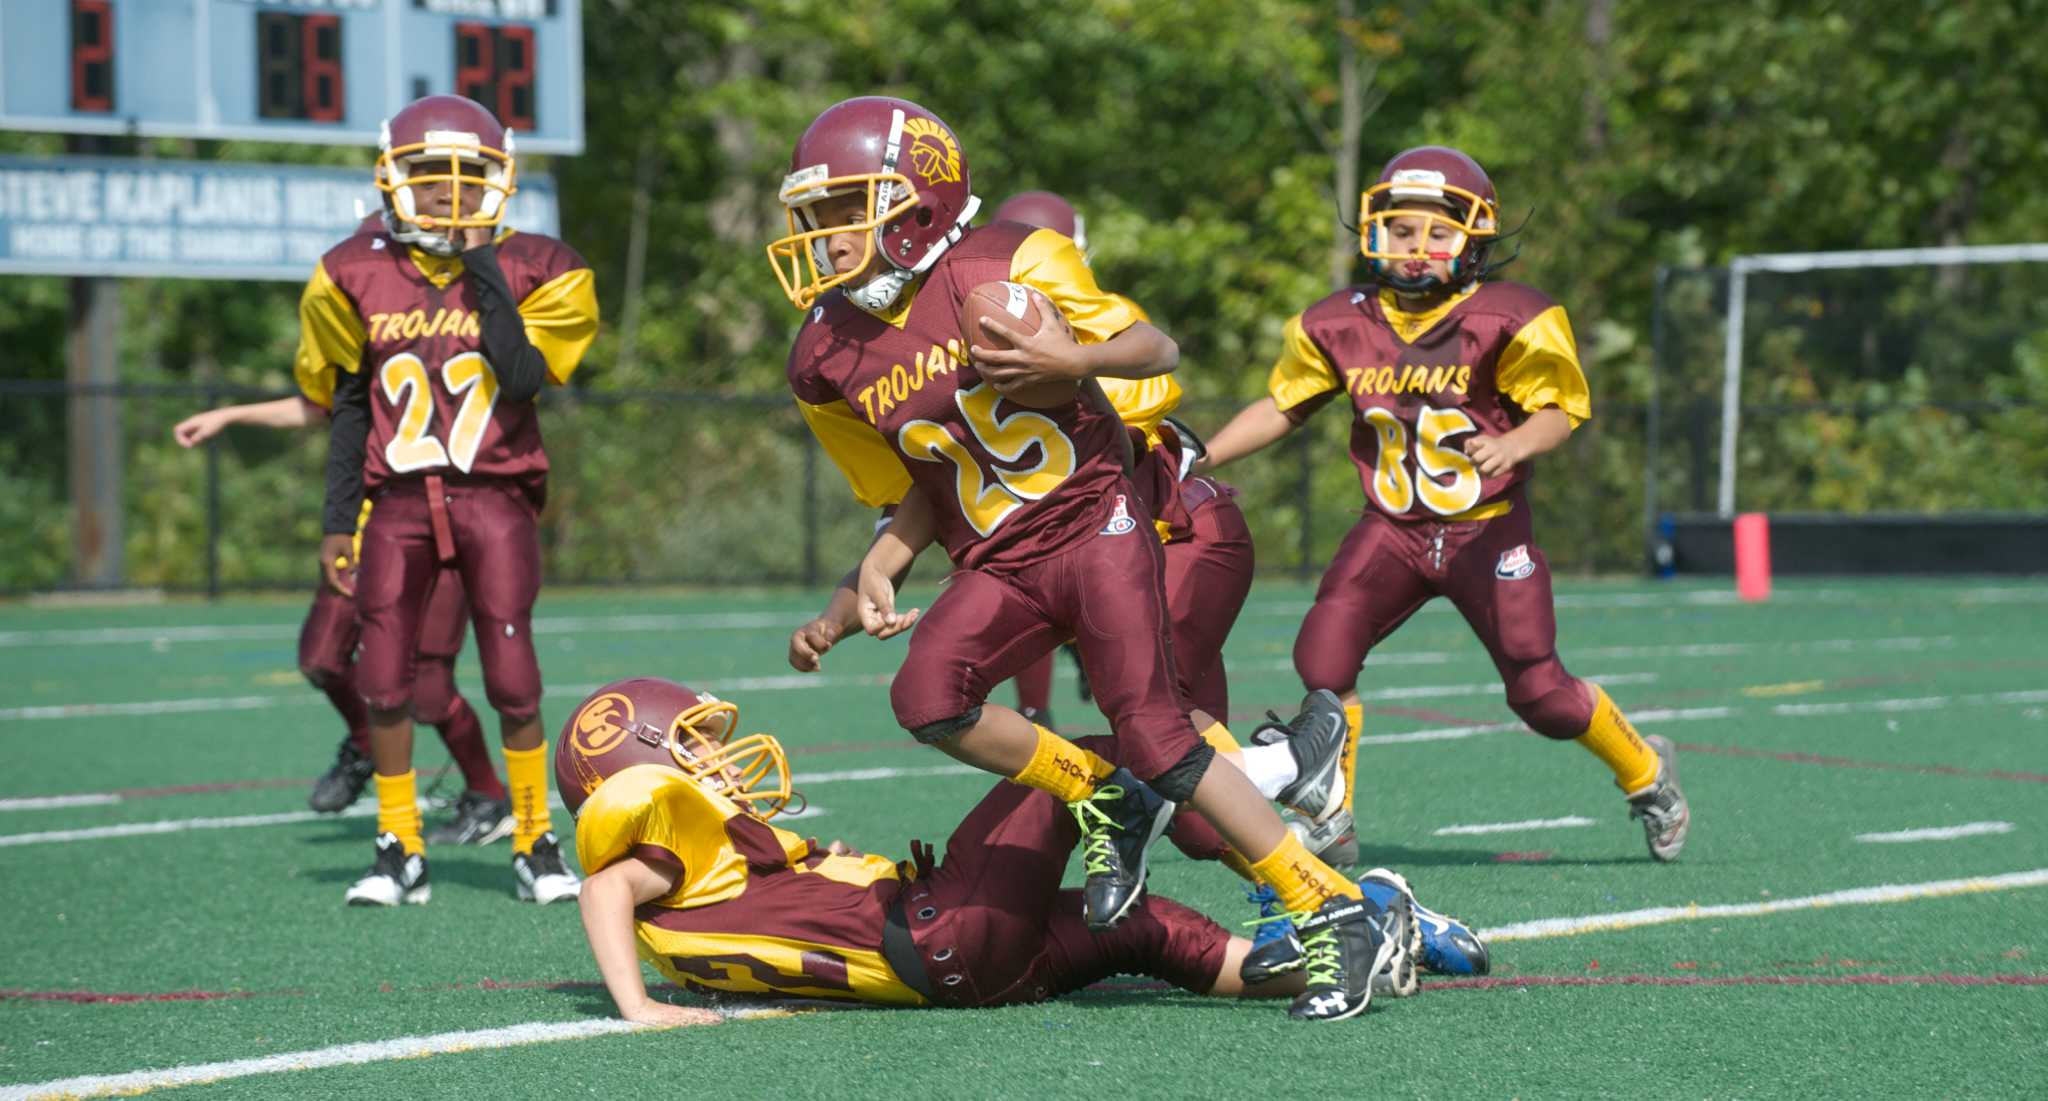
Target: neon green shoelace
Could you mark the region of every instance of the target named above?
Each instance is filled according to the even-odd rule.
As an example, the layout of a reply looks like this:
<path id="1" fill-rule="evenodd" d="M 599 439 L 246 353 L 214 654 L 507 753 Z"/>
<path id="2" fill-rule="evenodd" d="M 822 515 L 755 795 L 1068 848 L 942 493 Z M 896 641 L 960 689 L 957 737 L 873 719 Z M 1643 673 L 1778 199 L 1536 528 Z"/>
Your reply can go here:
<path id="1" fill-rule="evenodd" d="M 1341 982 L 1342 972 L 1336 933 L 1333 927 L 1327 925 L 1301 936 L 1304 952 L 1304 966 L 1307 986 L 1336 985 Z"/>
<path id="2" fill-rule="evenodd" d="M 1099 787 L 1090 799 L 1068 804 L 1082 832 L 1084 875 L 1110 874 L 1114 869 L 1115 863 L 1112 835 L 1117 828 L 1113 819 L 1096 804 L 1095 800 L 1115 801 L 1123 796 L 1123 789 L 1114 785 Z"/>

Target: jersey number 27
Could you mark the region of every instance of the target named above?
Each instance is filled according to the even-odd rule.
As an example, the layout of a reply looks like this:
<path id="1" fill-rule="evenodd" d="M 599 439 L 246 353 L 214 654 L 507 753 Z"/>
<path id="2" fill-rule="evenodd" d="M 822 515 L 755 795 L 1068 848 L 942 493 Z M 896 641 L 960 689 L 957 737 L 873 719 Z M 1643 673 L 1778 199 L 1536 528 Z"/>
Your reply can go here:
<path id="1" fill-rule="evenodd" d="M 385 458 L 392 471 L 400 473 L 451 465 L 467 474 L 473 465 L 500 390 L 494 373 L 481 352 L 464 352 L 444 362 L 439 375 L 448 392 L 463 399 L 443 442 L 432 433 L 435 404 L 431 391 L 432 377 L 421 358 L 411 353 L 400 353 L 385 361 L 377 374 L 386 401 L 400 410 L 395 433 L 385 448 Z"/>

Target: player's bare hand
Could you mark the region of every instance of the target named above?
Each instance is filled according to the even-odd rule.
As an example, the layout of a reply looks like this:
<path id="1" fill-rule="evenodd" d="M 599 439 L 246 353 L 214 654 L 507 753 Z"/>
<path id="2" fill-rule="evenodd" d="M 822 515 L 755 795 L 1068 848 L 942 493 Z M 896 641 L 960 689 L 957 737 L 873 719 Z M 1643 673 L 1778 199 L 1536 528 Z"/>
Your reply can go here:
<path id="1" fill-rule="evenodd" d="M 492 227 L 468 227 L 453 231 L 453 239 L 459 251 L 467 251 L 482 247 L 491 243 L 494 231 Z"/>
<path id="2" fill-rule="evenodd" d="M 622 1014 L 625 1019 L 634 1023 L 666 1028 L 721 1024 L 723 1018 L 714 1011 L 705 1008 L 678 1006 L 650 999 Z"/>
<path id="3" fill-rule="evenodd" d="M 860 571 L 858 608 L 863 630 L 876 639 L 887 639 L 910 629 L 921 615 L 921 608 L 898 613 L 895 608 L 895 589 L 892 579 L 879 569 L 864 562 Z"/>
<path id="4" fill-rule="evenodd" d="M 1520 449 L 1505 436 L 1476 435 L 1465 442 L 1464 450 L 1483 477 L 1498 477 L 1506 474 L 1525 458 Z"/>
<path id="5" fill-rule="evenodd" d="M 354 594 L 353 573 L 356 564 L 353 547 L 353 537 L 346 534 L 326 534 L 321 541 L 319 555 L 322 574 L 328 586 L 339 594 L 352 598 Z"/>
<path id="6" fill-rule="evenodd" d="M 1012 326 L 1010 318 L 985 315 L 979 320 L 984 334 L 1005 346 L 997 347 L 970 346 L 970 356 L 979 374 L 1000 389 L 1053 381 L 1079 381 L 1089 376 L 1088 363 L 1065 317 L 1044 293 L 1031 289 L 1040 317 L 1058 319 L 1058 324 L 1042 323 L 1036 333 L 1024 334 Z"/>
<path id="7" fill-rule="evenodd" d="M 856 848 L 839 839 L 835 839 L 826 846 L 824 851 L 830 855 L 839 856 L 858 857 L 866 854 Z"/>
<path id="8" fill-rule="evenodd" d="M 184 448 L 191 448 L 219 434 L 229 422 L 224 410 L 208 410 L 188 417 L 177 423 L 173 429 L 174 439 Z"/>
<path id="9" fill-rule="evenodd" d="M 841 637 L 841 625 L 820 617 L 802 625 L 792 634 L 789 646 L 788 659 L 790 666 L 800 672 L 815 672 L 820 670 L 822 656 L 832 648 Z"/>

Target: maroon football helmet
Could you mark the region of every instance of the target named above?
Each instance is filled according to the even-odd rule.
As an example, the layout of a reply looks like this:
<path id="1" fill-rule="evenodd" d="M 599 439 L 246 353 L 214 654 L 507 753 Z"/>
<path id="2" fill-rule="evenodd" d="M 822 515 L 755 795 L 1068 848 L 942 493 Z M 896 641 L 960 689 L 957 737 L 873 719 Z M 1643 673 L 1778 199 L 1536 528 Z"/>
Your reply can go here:
<path id="1" fill-rule="evenodd" d="M 1084 217 L 1065 198 L 1054 192 L 1039 190 L 1018 193 L 1005 200 L 996 210 L 993 220 L 1006 220 L 1054 230 L 1070 238 L 1084 254 L 1087 249 Z"/>
<path id="2" fill-rule="evenodd" d="M 738 718 L 738 706 L 666 679 L 641 677 L 617 681 L 600 687 L 580 704 L 560 732 L 555 757 L 556 782 L 563 800 L 573 815 L 607 777 L 632 766 L 650 764 L 676 769 L 762 819 L 782 811 L 792 799 L 787 759 L 778 741 L 765 733 L 733 738 Z"/>
<path id="3" fill-rule="evenodd" d="M 768 245 L 768 255 L 788 298 L 800 309 L 808 308 L 820 295 L 867 270 L 869 260 L 878 252 L 887 264 L 875 279 L 887 304 L 915 274 L 926 271 L 963 232 L 981 204 L 972 192 L 968 167 L 953 131 L 934 114 L 909 100 L 872 96 L 844 100 L 821 113 L 798 140 L 778 196 L 786 208 L 789 233 Z M 866 195 L 865 217 L 849 226 L 819 226 L 811 205 L 827 197 L 857 192 Z M 863 263 L 845 276 L 835 273 L 826 251 L 826 238 L 846 231 L 869 233 Z M 856 301 L 870 309 L 878 306 L 855 294 Z"/>
<path id="4" fill-rule="evenodd" d="M 374 179 L 384 198 L 390 236 L 443 256 L 459 251 L 451 239 L 451 230 L 496 227 L 505 215 L 505 202 L 517 189 L 512 136 L 484 106 L 458 95 L 434 95 L 415 100 L 383 123 Z M 453 217 L 422 215 L 414 187 L 443 182 L 450 184 Z M 481 201 L 476 212 L 464 214 L 463 188 L 482 188 Z"/>
<path id="5" fill-rule="evenodd" d="M 1376 281 L 1406 292 L 1428 292 L 1442 285 L 1433 274 L 1413 280 L 1399 275 L 1394 262 L 1420 258 L 1449 261 L 1452 284 L 1465 284 L 1485 274 L 1487 253 L 1501 232 L 1493 183 L 1478 163 L 1459 150 L 1442 146 L 1426 146 L 1406 150 L 1387 162 L 1376 183 L 1364 190 L 1361 199 L 1361 248 Z M 1393 252 L 1385 236 L 1391 218 L 1426 217 L 1431 227 L 1441 224 L 1456 232 L 1450 247 L 1439 251 L 1425 248 L 1412 253 Z M 1438 208 L 1445 213 L 1415 209 L 1420 204 Z"/>

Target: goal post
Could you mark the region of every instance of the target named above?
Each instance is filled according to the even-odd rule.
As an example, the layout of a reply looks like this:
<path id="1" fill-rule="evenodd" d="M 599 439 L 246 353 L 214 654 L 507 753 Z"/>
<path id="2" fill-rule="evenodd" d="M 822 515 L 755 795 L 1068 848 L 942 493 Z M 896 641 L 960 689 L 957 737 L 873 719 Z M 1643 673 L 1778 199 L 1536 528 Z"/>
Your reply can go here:
<path id="1" fill-rule="evenodd" d="M 2048 243 L 1745 255 L 1734 258 L 1727 267 L 1727 292 L 1721 410 L 1721 431 L 1716 512 L 1721 519 L 1731 519 L 1736 511 L 1737 449 L 1741 418 L 1741 400 L 1748 277 L 1752 273 L 1794 274 L 1833 269 L 1903 267 L 1931 267 L 2048 261 Z"/>

